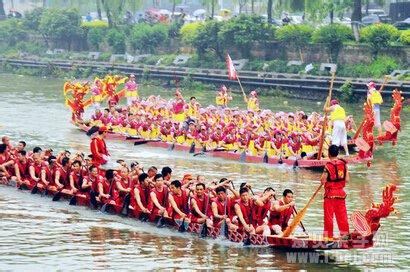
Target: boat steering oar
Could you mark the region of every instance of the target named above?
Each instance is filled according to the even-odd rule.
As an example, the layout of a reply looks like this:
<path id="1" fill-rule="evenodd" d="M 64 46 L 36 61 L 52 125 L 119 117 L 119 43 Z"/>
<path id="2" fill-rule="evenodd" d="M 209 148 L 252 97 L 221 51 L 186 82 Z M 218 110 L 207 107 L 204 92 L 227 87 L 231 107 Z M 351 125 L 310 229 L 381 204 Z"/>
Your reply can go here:
<path id="1" fill-rule="evenodd" d="M 321 183 L 312 196 L 307 203 L 300 212 L 296 215 L 291 223 L 284 231 L 282 235 L 282 237 L 289 237 L 293 232 L 297 226 L 302 220 L 307 211 L 308 208 L 311 204 L 321 189 L 323 185 L 322 183 Z"/>

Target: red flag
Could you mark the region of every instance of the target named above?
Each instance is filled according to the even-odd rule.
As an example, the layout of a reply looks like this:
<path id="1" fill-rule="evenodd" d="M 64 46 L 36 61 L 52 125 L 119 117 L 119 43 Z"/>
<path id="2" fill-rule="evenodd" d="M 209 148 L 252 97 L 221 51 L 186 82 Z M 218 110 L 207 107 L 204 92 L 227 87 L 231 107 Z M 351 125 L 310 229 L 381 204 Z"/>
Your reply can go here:
<path id="1" fill-rule="evenodd" d="M 232 80 L 236 80 L 237 78 L 237 73 L 231 58 L 228 53 L 226 57 L 226 61 L 228 72 L 228 79 Z"/>

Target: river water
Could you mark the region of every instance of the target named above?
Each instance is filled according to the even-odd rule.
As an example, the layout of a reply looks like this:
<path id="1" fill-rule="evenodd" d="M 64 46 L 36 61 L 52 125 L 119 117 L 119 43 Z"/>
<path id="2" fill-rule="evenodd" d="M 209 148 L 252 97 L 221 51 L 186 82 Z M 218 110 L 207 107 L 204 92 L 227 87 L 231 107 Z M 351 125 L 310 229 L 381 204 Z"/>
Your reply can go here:
<path id="1" fill-rule="evenodd" d="M 410 180 L 409 161 L 410 125 L 407 121 L 409 113 L 402 113 L 403 127 L 397 147 L 385 146 L 377 149 L 372 167 L 358 166 L 351 167 L 351 181 L 347 186 L 347 211 L 367 209 L 375 201 L 380 201 L 382 187 L 391 181 L 399 186 L 399 200 L 395 206 L 400 213 L 382 221 L 382 226 L 377 236 L 375 247 L 367 250 L 338 251 L 325 255 L 325 262 L 320 264 L 293 263 L 290 253 L 266 248 L 244 248 L 240 245 L 222 241 L 203 240 L 193 236 L 180 234 L 171 230 L 161 229 L 128 219 L 107 215 L 81 207 L 71 207 L 65 202 L 52 202 L 49 198 L 18 191 L 10 187 L 0 186 L 0 270 L 141 270 L 164 269 L 252 269 L 304 269 L 325 270 L 336 268 L 341 270 L 384 269 L 408 269 L 410 265 L 409 240 Z M 9 135 L 13 142 L 24 139 L 30 146 L 52 147 L 55 151 L 64 149 L 88 151 L 89 139 L 69 123 L 70 114 L 64 103 L 62 95 L 63 80 L 4 74 L 0 74 L 0 115 L 1 135 Z M 290 168 L 250 164 L 241 164 L 216 159 L 192 157 L 191 155 L 117 142 L 111 141 L 107 143 L 114 157 L 140 161 L 146 168 L 152 165 L 160 167 L 167 165 L 171 167 L 175 178 L 181 178 L 184 173 L 203 174 L 209 180 L 227 177 L 233 179 L 236 185 L 243 181 L 251 182 L 257 192 L 270 185 L 280 192 L 289 187 L 295 192 L 297 206 L 301 208 L 317 187 L 320 174 L 302 170 L 296 171 Z M 277 111 L 302 109 L 307 112 L 320 111 L 321 107 L 316 102 L 295 100 L 275 97 L 261 97 L 261 106 Z M 304 219 L 304 224 L 310 233 L 322 233 L 322 200 L 319 196 L 312 205 Z M 186 96 L 194 95 L 204 105 L 213 103 L 214 93 L 183 90 Z M 142 86 L 140 93 L 144 96 L 154 92 L 170 98 L 172 93 L 155 86 Z M 356 104 L 347 106 L 349 112 L 360 113 L 361 105 Z M 234 103 L 241 105 L 241 96 L 234 96 Z M 383 109 L 383 119 L 387 117 L 389 108 Z"/>

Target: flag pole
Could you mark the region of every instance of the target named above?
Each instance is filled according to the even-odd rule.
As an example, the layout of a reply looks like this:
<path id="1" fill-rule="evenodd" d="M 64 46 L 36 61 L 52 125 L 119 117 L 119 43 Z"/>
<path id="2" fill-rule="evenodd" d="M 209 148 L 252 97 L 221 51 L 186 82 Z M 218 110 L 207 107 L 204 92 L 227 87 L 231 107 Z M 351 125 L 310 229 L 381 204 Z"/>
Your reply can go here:
<path id="1" fill-rule="evenodd" d="M 239 84 L 241 90 L 244 98 L 244 100 L 247 104 L 247 97 L 245 93 L 239 78 L 237 75 L 237 80 Z"/>

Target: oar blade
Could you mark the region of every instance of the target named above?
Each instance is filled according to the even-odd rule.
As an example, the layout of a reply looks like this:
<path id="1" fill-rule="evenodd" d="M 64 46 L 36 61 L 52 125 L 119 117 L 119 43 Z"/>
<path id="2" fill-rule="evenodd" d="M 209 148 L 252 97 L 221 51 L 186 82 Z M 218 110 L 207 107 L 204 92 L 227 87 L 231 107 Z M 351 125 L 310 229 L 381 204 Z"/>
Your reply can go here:
<path id="1" fill-rule="evenodd" d="M 192 143 L 190 147 L 189 153 L 195 153 L 195 143 Z"/>
<path id="2" fill-rule="evenodd" d="M 36 186 L 35 185 L 31 191 L 31 194 L 36 194 L 38 191 L 38 187 Z"/>
<path id="3" fill-rule="evenodd" d="M 243 151 L 240 156 L 239 161 L 242 163 L 246 162 L 246 151 Z"/>
<path id="4" fill-rule="evenodd" d="M 52 199 L 52 201 L 59 201 L 60 200 L 62 195 L 61 191 L 60 191 L 56 193 Z"/>
<path id="5" fill-rule="evenodd" d="M 75 206 L 77 203 L 77 197 L 75 195 L 72 197 L 71 198 L 69 202 L 69 205 Z"/>

